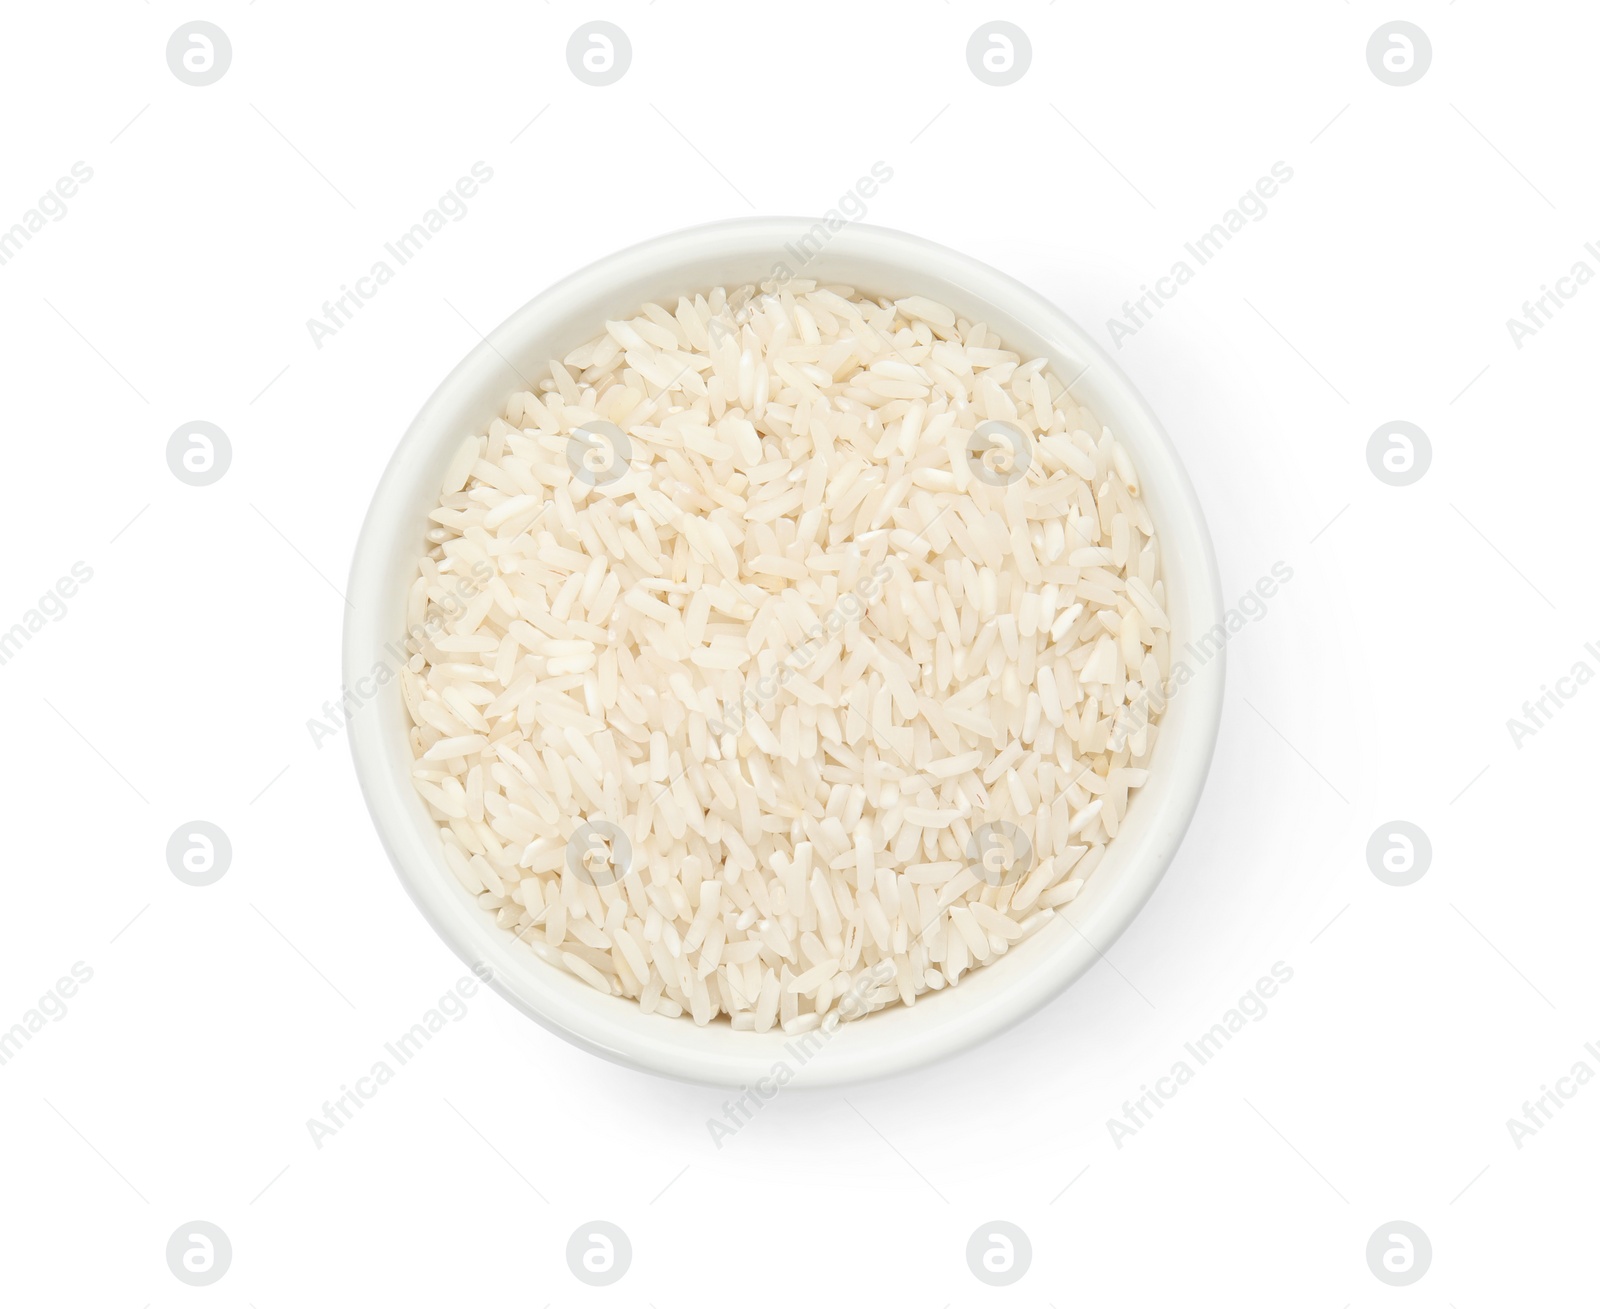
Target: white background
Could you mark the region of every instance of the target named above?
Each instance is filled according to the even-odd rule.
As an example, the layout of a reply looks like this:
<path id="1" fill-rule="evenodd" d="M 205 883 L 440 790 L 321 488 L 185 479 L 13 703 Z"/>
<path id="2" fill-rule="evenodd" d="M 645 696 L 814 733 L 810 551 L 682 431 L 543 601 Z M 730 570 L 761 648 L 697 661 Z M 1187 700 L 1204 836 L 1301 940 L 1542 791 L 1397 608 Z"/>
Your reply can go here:
<path id="1" fill-rule="evenodd" d="M 1505 324 L 1600 238 L 1593 8 L 1573 5 L 947 3 L 325 5 L 11 5 L 0 45 L 0 231 L 81 160 L 94 177 L 0 272 L 10 557 L 0 576 L 0 630 L 19 620 L 79 560 L 94 578 L 1 669 L 11 842 L 0 927 L 0 1030 L 82 960 L 94 977 L 0 1072 L 0 1299 L 19 1304 L 998 1304 L 1487 1305 L 1590 1302 L 1600 1084 L 1588 1084 L 1518 1150 L 1505 1124 L 1599 1040 L 1592 751 L 1600 688 L 1588 686 L 1518 750 L 1505 723 L 1600 640 L 1591 568 L 1599 289 L 1590 284 L 1519 350 Z M 484 332 L 556 278 L 637 239 L 722 216 L 823 212 L 877 159 L 895 169 L 868 218 L 960 248 L 1029 282 L 1096 331 L 1280 160 L 1294 180 L 1116 356 L 1165 420 L 1205 503 L 1230 597 L 1283 561 L 1295 578 L 1230 646 L 1224 730 L 1200 814 L 1158 894 L 1101 966 L 1020 1029 L 926 1073 L 842 1092 L 785 1093 L 719 1150 L 705 1129 L 724 1095 L 615 1068 L 561 1043 L 487 992 L 320 1150 L 305 1127 L 463 972 L 404 896 L 366 819 L 342 736 L 315 749 L 305 723 L 338 695 L 342 580 L 371 489 L 401 431 L 432 388 Z M 494 180 L 338 334 L 315 348 L 305 324 L 480 159 Z M 1277 961 L 1294 976 L 1255 1021 L 1119 1149 L 1105 1125 Z M 992 1291 L 967 1271 L 967 1237 L 998 1217 L 1030 1234 L 1033 1266 L 1016 1286 Z M 594 1217 L 620 1224 L 634 1247 L 628 1275 L 597 1291 L 568 1272 L 567 1237 Z M 597 17 L 629 33 L 633 65 L 615 86 L 584 86 L 565 64 L 569 33 Z M 168 834 L 196 817 L 228 832 L 233 864 L 213 887 L 184 886 L 166 867 Z M 167 1270 L 167 1237 L 194 1218 L 220 1225 L 234 1248 L 224 1280 L 193 1290 Z M 1033 65 L 1012 87 L 985 86 L 966 66 L 967 37 L 995 17 L 1030 34 Z M 215 486 L 184 486 L 166 467 L 168 435 L 193 418 L 225 429 L 234 461 Z M 1368 1236 L 1395 1218 L 1425 1229 L 1433 1266 L 1412 1288 L 1388 1288 L 1367 1269 Z M 220 24 L 234 47 L 225 77 L 196 89 L 168 71 L 167 37 L 194 17 Z M 1368 35 L 1398 17 L 1430 34 L 1433 65 L 1414 86 L 1388 87 L 1367 66 Z M 1368 836 L 1398 817 L 1429 833 L 1433 864 L 1414 886 L 1385 886 L 1367 868 Z M 1390 488 L 1368 471 L 1367 437 L 1395 418 L 1429 433 L 1433 464 L 1414 486 Z"/>

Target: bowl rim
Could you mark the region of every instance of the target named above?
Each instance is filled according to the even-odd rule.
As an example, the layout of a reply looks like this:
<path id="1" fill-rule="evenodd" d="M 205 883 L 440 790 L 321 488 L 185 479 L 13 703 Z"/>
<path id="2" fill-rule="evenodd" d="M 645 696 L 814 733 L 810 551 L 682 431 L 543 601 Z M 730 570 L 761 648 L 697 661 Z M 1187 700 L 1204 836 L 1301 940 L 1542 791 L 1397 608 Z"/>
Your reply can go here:
<path id="1" fill-rule="evenodd" d="M 634 1002 L 603 995 L 516 944 L 471 898 L 448 871 L 420 799 L 386 731 L 403 712 L 397 676 L 350 712 L 347 733 L 362 795 L 390 862 L 420 912 L 455 954 L 525 1014 L 574 1044 L 618 1063 L 687 1081 L 739 1087 L 771 1080 L 781 1063 L 791 1065 L 779 1085 L 836 1086 L 909 1071 L 977 1044 L 1017 1024 L 1071 985 L 1125 930 L 1163 878 L 1200 801 L 1220 726 L 1226 659 L 1225 642 L 1203 661 L 1205 671 L 1166 710 L 1182 709 L 1187 735 L 1171 746 L 1164 728 L 1150 774 L 1171 790 L 1157 809 L 1138 813 L 1141 833 L 1108 887 L 1090 877 L 1086 892 L 1027 941 L 1031 970 L 979 968 L 953 987 L 842 1025 L 826 1038 L 827 1058 L 798 1053 L 782 1032 L 740 1033 L 644 1014 Z M 352 557 L 341 655 L 346 702 L 404 627 L 403 612 L 387 612 L 381 598 L 394 582 L 397 550 L 421 539 L 422 522 L 408 506 L 441 446 L 482 427 L 499 411 L 466 400 L 502 381 L 520 345 L 544 323 L 581 316 L 622 289 L 698 261 L 771 255 L 816 231 L 827 219 L 752 216 L 692 226 L 639 242 L 569 274 L 523 305 L 474 346 L 430 395 L 396 446 L 372 496 Z M 965 254 L 895 229 L 849 221 L 826 234 L 820 256 L 959 288 L 966 303 L 994 310 L 984 321 L 1016 321 L 1016 335 L 1047 342 L 1054 371 L 1066 356 L 1087 361 L 1068 388 L 1100 397 L 1090 408 L 1129 448 L 1147 493 L 1159 486 L 1165 499 L 1156 523 L 1165 577 L 1170 575 L 1174 543 L 1183 550 L 1183 603 L 1193 616 L 1192 631 L 1221 628 L 1223 609 L 1220 574 L 1201 505 L 1177 451 L 1147 402 L 1106 351 L 1058 307 L 1021 282 Z M 1105 862 L 1132 833 L 1137 802 Z M 1072 909 L 1087 902 L 1092 910 L 1080 926 Z M 404 564 L 414 575 L 415 549 Z M 1077 385 L 1093 369 L 1090 387 Z"/>

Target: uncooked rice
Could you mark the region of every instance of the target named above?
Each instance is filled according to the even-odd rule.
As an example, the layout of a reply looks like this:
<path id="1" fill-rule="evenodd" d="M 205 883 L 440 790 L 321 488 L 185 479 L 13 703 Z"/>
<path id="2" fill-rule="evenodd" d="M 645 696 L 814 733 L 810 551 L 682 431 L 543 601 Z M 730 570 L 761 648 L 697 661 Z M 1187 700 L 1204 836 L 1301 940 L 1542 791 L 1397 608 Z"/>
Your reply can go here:
<path id="1" fill-rule="evenodd" d="M 447 866 L 489 914 L 552 965 L 650 1012 L 757 1031 L 806 1031 L 940 990 L 1018 945 L 1078 894 L 1124 821 L 1131 791 L 1145 783 L 1169 662 L 1169 627 L 1153 528 L 1128 454 L 1038 358 L 1024 361 L 987 328 L 921 296 L 893 301 L 798 280 L 650 304 L 567 355 L 459 448 L 445 476 L 407 608 L 409 662 L 402 676 L 417 788 L 439 825 Z"/>

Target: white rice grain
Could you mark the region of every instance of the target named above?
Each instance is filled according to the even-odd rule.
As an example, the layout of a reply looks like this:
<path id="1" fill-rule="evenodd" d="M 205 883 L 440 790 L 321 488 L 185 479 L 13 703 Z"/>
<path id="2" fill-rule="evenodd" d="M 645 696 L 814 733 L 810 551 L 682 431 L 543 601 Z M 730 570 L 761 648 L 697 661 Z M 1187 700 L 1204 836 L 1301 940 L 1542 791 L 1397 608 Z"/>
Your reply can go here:
<path id="1" fill-rule="evenodd" d="M 1130 454 L 1057 380 L 1044 359 L 1023 360 L 986 328 L 921 295 L 888 301 L 794 279 L 783 287 L 718 289 L 607 322 L 450 455 L 405 611 L 407 664 L 399 671 L 419 794 L 440 827 L 445 863 L 460 886 L 543 960 L 648 1012 L 755 1032 L 830 1032 L 838 1022 L 948 986 L 1017 947 L 1081 892 L 1146 781 L 1166 695 L 1172 635 L 1151 521 Z M 1008 424 L 1013 457 L 994 466 L 976 461 L 984 421 Z M 597 434 L 619 430 L 628 445 L 597 452 Z"/>

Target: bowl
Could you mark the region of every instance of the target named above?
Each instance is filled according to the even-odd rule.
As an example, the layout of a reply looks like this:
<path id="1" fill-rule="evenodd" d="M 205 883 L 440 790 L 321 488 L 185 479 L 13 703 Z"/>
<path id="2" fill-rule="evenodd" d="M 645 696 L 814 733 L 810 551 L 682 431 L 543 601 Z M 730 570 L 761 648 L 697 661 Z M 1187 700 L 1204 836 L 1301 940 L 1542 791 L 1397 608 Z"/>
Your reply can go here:
<path id="1" fill-rule="evenodd" d="M 661 297 L 791 275 L 895 297 L 922 294 L 990 327 L 1025 357 L 1047 356 L 1056 374 L 1123 442 L 1135 462 L 1160 543 L 1175 666 L 1187 642 L 1221 622 L 1221 590 L 1212 544 L 1188 476 L 1154 414 L 1109 357 L 1064 313 L 1020 282 L 956 251 L 898 231 L 853 222 L 831 232 L 821 220 L 757 217 L 716 223 L 659 236 L 596 262 L 538 295 L 475 346 L 429 398 L 400 442 L 377 487 L 354 553 L 344 634 L 343 678 L 360 703 L 348 729 L 357 775 L 380 838 L 406 890 L 434 928 L 464 962 L 486 971 L 501 994 L 544 1027 L 597 1055 L 650 1072 L 724 1086 L 837 1085 L 902 1072 L 976 1045 L 1016 1023 L 1059 994 L 1101 957 L 1148 899 L 1168 866 L 1197 806 L 1217 735 L 1223 691 L 1223 653 L 1190 664 L 1195 675 L 1175 691 L 1163 716 L 1146 784 L 1131 802 L 1122 829 L 1076 900 L 1004 957 L 963 977 L 958 985 L 806 1036 L 741 1031 L 646 1013 L 632 1000 L 605 995 L 540 959 L 483 911 L 446 866 L 437 829 L 410 780 L 411 753 L 398 677 L 374 678 L 377 669 L 397 670 L 406 599 L 445 468 L 464 435 L 483 430 L 510 394 L 613 319 Z"/>

